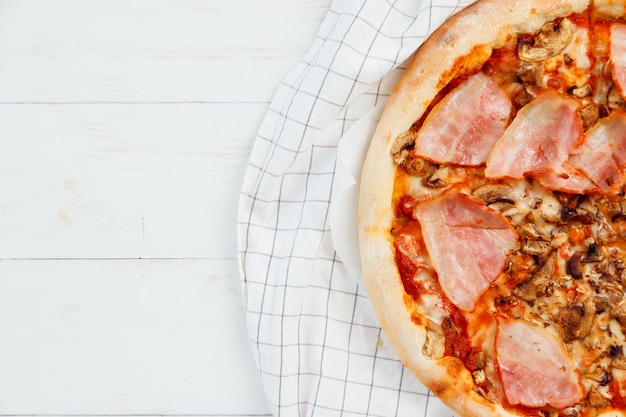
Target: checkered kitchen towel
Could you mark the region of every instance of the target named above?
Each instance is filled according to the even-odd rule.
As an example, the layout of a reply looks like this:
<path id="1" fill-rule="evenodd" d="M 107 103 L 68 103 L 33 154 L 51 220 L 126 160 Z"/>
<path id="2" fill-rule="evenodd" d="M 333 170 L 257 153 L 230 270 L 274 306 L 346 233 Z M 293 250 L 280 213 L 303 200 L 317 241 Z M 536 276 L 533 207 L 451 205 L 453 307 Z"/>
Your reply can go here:
<path id="1" fill-rule="evenodd" d="M 354 123 L 386 99 L 405 62 L 426 37 L 448 17 L 473 1 L 467 0 L 335 0 L 322 24 L 312 46 L 304 58 L 280 85 L 258 133 L 242 188 L 238 218 L 239 260 L 250 341 L 270 407 L 275 416 L 448 416 L 453 414 L 427 391 L 400 363 L 381 332 L 364 289 L 335 251 L 329 221 L 330 200 L 336 176 L 337 151 L 340 140 Z"/>

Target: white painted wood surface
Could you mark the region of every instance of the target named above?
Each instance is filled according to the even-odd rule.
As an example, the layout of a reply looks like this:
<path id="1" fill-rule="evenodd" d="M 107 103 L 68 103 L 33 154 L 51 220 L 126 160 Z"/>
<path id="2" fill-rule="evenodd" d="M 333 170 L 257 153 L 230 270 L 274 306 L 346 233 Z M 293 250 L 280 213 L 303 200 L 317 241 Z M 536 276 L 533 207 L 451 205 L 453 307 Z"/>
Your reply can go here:
<path id="1" fill-rule="evenodd" d="M 278 83 L 306 52 L 331 0 L 0 0 L 0 416 L 127 415 L 262 416 L 269 414 L 248 344 L 236 260 L 235 220 L 239 190 L 254 136 Z"/>

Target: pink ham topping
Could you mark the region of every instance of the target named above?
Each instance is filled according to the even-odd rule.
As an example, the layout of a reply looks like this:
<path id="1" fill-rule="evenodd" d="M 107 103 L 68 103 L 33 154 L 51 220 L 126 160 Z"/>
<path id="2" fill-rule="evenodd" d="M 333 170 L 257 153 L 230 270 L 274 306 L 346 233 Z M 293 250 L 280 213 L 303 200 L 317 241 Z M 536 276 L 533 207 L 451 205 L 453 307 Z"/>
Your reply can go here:
<path id="1" fill-rule="evenodd" d="M 464 194 L 451 192 L 433 200 L 417 205 L 413 213 L 420 223 L 427 250 L 437 274 L 442 290 L 452 303 L 463 310 L 470 311 L 474 309 L 476 301 L 503 270 L 507 253 L 516 247 L 517 235 L 503 215 L 480 202 Z"/>
<path id="2" fill-rule="evenodd" d="M 578 101 L 563 96 L 551 91 L 543 94 L 521 109 L 504 134 L 497 142 L 487 161 L 485 172 L 486 178 L 491 179 L 502 178 L 521 179 L 525 176 L 533 174 L 537 175 L 550 170 L 560 172 L 561 167 L 568 157 L 570 152 L 576 145 L 582 133 L 582 123 L 577 111 L 580 105 Z"/>
<path id="3" fill-rule="evenodd" d="M 623 95 L 626 90 L 626 24 L 615 23 L 611 25 L 610 34 L 610 58 L 613 63 L 613 78 Z"/>
<path id="4" fill-rule="evenodd" d="M 586 140 L 570 159 L 569 163 L 584 173 L 604 192 L 618 192 L 620 187 L 624 180 L 624 169 L 626 165 L 626 112 L 616 111 L 608 117 L 602 119 L 589 130 L 586 135 Z"/>
<path id="5" fill-rule="evenodd" d="M 583 173 L 566 162 L 564 163 L 560 172 L 549 171 L 544 173 L 537 178 L 540 184 L 547 189 L 570 193 L 582 194 L 596 191 L 598 187 Z"/>
<path id="6" fill-rule="evenodd" d="M 421 128 L 416 143 L 414 154 L 418 157 L 425 158 L 437 163 L 448 163 L 469 166 L 476 166 L 484 164 L 495 143 L 504 132 L 510 118 L 512 110 L 512 104 L 510 100 L 492 79 L 483 73 L 477 73 L 465 81 L 434 107 Z"/>
<path id="7" fill-rule="evenodd" d="M 571 406 L 579 402 L 583 397 L 583 392 L 579 382 L 579 375 L 573 371 L 574 367 L 570 357 L 562 344 L 544 328 L 519 320 L 510 320 L 500 319 L 495 343 L 497 362 L 505 394 L 509 402 L 513 405 L 523 405 L 529 407 L 543 407 L 548 405 L 560 409 Z"/>

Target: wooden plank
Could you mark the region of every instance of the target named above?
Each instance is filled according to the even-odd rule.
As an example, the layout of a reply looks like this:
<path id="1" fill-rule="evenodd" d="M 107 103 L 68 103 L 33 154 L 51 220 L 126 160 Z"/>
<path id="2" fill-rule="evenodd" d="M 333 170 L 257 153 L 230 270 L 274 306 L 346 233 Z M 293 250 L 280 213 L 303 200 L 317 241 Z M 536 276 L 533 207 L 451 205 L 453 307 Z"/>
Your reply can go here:
<path id="1" fill-rule="evenodd" d="M 164 416 L 171 417 L 272 417 L 272 413 L 257 413 L 253 414 L 249 413 L 241 414 L 235 414 L 231 413 L 227 414 L 221 413 L 216 414 L 133 414 L 129 415 L 117 414 L 97 414 L 90 417 L 164 417 Z M 5 417 L 79 417 L 88 417 L 90 416 L 82 416 L 63 414 L 4 414 L 0 413 L 0 416 Z"/>
<path id="2" fill-rule="evenodd" d="M 119 0 L 97 1 L 66 0 L 50 5 L 44 0 L 10 0 L 2 3 L 0 10 L 0 102 L 212 102 L 267 102 L 279 82 L 307 50 L 320 23 L 330 4 L 330 0 L 269 0 L 261 2 L 249 0 L 230 0 L 226 6 L 222 0 L 156 0 L 148 2 Z"/>
<path id="3" fill-rule="evenodd" d="M 87 59 L 82 57 L 5 56 L 4 60 L 12 60 L 9 64 L 0 69 L 0 103 L 152 103 L 156 102 L 179 103 L 195 102 L 200 103 L 268 103 L 279 83 L 298 61 L 303 52 L 288 58 L 230 57 L 178 57 L 174 58 L 146 57 L 96 57 Z"/>
<path id="4" fill-rule="evenodd" d="M 266 104 L 154 104 L 148 105 L 104 104 L 100 105 L 0 105 L 0 137 L 5 138 L 0 158 L 0 258 L 203 258 L 207 257 L 232 258 L 235 252 L 235 225 L 239 192 L 252 142 Z"/>
<path id="5" fill-rule="evenodd" d="M 0 332 L 0 415 L 5 416 L 230 416 L 269 416 L 248 343 L 236 265 L 235 224 L 238 195 L 253 138 L 277 84 L 307 50 L 331 0 L 150 0 L 129 2 L 124 0 L 5 0 L 0 5 Z"/>
<path id="6" fill-rule="evenodd" d="M 0 370 L 0 410 L 3 415 L 56 415 L 205 414 L 243 415 L 268 413 L 254 367 L 245 328 L 239 283 L 233 261 L 192 260 L 58 261 L 0 261 Z"/>

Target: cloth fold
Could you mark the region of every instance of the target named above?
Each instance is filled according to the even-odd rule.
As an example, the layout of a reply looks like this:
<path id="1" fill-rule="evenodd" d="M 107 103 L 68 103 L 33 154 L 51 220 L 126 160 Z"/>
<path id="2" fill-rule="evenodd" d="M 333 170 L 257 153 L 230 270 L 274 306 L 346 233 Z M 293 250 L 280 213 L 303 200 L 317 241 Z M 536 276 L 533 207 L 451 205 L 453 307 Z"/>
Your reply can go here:
<path id="1" fill-rule="evenodd" d="M 250 342 L 270 408 L 275 416 L 444 416 L 453 414 L 424 388 L 401 364 L 382 333 L 361 282 L 339 257 L 334 247 L 330 225 L 330 210 L 336 176 L 337 152 L 340 140 L 352 125 L 374 108 L 383 104 L 403 69 L 403 64 L 437 26 L 472 1 L 426 0 L 334 0 L 309 51 L 278 87 L 257 135 L 240 194 L 238 218 L 238 257 Z"/>

